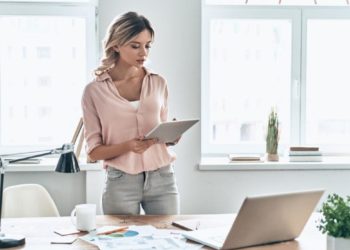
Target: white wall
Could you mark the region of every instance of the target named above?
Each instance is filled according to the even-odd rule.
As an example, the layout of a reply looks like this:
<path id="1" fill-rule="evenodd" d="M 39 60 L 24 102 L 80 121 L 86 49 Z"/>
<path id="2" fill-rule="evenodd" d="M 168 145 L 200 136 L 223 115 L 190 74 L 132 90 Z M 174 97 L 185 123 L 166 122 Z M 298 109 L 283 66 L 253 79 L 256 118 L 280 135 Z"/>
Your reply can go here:
<path id="1" fill-rule="evenodd" d="M 156 31 L 155 42 L 151 50 L 152 68 L 167 78 L 170 91 L 170 116 L 182 118 L 200 117 L 200 95 L 201 87 L 200 83 L 201 43 L 200 39 L 201 29 L 201 0 L 130 0 L 126 1 L 118 0 L 100 0 L 99 20 L 100 40 L 102 40 L 105 31 L 109 23 L 116 15 L 128 11 L 136 11 L 146 16 L 152 23 Z M 181 207 L 182 213 L 229 213 L 237 211 L 243 198 L 249 194 L 259 194 L 269 192 L 287 191 L 323 187 L 329 192 L 337 192 L 344 195 L 348 193 L 348 182 L 350 175 L 350 171 L 346 170 L 338 171 L 198 171 L 197 167 L 200 160 L 200 125 L 195 126 L 182 139 L 180 144 L 174 148 L 178 156 L 176 163 L 176 173 L 181 196 Z"/>

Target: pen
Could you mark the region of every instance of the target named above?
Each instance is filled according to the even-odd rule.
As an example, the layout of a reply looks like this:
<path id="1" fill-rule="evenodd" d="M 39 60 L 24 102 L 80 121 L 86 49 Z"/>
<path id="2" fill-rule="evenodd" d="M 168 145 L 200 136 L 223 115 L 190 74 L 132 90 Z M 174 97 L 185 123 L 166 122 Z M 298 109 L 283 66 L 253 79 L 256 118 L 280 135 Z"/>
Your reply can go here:
<path id="1" fill-rule="evenodd" d="M 200 225 L 200 221 L 198 221 L 196 225 L 195 231 L 196 230 L 198 230 Z"/>
<path id="2" fill-rule="evenodd" d="M 97 235 L 106 235 L 118 232 L 120 232 L 124 231 L 128 229 L 128 227 L 122 227 L 120 228 L 119 228 L 103 232 L 96 234 Z"/>

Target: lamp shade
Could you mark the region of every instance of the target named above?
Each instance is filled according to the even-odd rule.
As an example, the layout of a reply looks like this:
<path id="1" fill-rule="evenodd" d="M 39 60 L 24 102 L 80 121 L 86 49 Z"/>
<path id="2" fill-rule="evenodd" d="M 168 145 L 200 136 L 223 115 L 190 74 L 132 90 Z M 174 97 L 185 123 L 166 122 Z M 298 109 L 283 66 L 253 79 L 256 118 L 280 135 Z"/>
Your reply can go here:
<path id="1" fill-rule="evenodd" d="M 74 154 L 74 152 L 69 152 L 65 153 L 62 153 L 60 157 L 57 165 L 55 170 L 56 172 L 67 173 L 75 173 L 80 171 L 80 170 L 77 159 L 76 158 Z"/>

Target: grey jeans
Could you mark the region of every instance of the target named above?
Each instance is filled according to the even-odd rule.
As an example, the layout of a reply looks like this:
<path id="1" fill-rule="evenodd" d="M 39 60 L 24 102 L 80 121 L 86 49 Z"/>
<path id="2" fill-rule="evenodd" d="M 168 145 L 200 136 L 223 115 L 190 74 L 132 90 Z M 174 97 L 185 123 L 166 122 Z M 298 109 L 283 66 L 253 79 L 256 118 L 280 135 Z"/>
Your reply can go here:
<path id="1" fill-rule="evenodd" d="M 179 196 L 173 167 L 169 165 L 153 171 L 148 171 L 133 175 L 129 174 L 111 167 L 107 168 L 106 180 L 102 198 L 102 208 L 104 214 L 129 214 L 140 214 L 140 207 L 141 205 L 146 214 L 179 214 Z"/>

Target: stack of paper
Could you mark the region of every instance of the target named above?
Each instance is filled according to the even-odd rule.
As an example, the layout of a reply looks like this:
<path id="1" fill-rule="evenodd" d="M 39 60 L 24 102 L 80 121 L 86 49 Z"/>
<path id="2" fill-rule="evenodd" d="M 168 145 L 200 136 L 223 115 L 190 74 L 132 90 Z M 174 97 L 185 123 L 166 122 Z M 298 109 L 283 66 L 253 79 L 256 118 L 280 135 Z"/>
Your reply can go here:
<path id="1" fill-rule="evenodd" d="M 318 147 L 302 146 L 292 146 L 294 147 L 290 147 L 289 154 L 289 161 L 294 162 L 321 162 L 322 160 L 322 153 L 319 149 Z"/>
<path id="2" fill-rule="evenodd" d="M 38 164 L 42 161 L 41 160 L 40 158 L 34 158 L 30 159 L 22 160 L 17 162 L 11 163 L 14 164 Z M 16 160 L 16 158 L 6 158 L 5 160 L 7 161 Z"/>
<path id="3" fill-rule="evenodd" d="M 229 154 L 229 158 L 231 162 L 262 162 L 260 155 L 241 155 L 233 154 Z"/>

